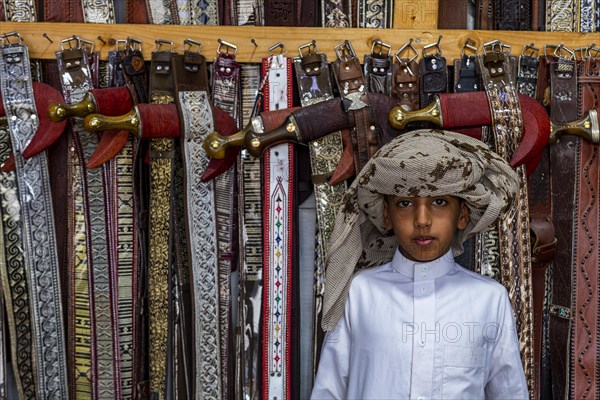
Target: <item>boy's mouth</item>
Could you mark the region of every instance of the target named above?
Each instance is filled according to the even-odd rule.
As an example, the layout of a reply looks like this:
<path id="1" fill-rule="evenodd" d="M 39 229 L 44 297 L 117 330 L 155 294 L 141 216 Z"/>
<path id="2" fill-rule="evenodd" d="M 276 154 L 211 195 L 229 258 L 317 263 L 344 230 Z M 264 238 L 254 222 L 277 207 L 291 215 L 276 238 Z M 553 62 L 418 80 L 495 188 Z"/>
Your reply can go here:
<path id="1" fill-rule="evenodd" d="M 420 246 L 426 246 L 432 243 L 434 239 L 434 237 L 430 236 L 418 236 L 413 239 L 416 244 Z"/>

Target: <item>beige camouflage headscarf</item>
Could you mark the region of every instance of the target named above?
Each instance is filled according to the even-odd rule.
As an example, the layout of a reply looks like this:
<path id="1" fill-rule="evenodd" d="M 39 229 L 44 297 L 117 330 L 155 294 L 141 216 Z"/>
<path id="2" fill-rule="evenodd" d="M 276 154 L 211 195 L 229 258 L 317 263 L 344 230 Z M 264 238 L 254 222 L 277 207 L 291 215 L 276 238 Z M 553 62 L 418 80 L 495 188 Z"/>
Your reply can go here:
<path id="1" fill-rule="evenodd" d="M 409 132 L 399 136 L 381 148 L 364 167 L 345 194 L 341 208 L 336 218 L 329 249 L 326 274 L 322 325 L 324 330 L 332 330 L 342 315 L 352 275 L 359 269 L 380 265 L 391 260 L 398 245 L 396 237 L 385 229 L 383 216 L 384 194 L 410 197 L 448 195 L 453 195 L 465 200 L 470 216 L 469 226 L 455 234 L 452 248 L 455 255 L 463 253 L 462 243 L 469 237 L 488 228 L 507 210 L 518 188 L 517 175 L 505 161 L 480 141 L 458 133 L 430 129 Z"/>

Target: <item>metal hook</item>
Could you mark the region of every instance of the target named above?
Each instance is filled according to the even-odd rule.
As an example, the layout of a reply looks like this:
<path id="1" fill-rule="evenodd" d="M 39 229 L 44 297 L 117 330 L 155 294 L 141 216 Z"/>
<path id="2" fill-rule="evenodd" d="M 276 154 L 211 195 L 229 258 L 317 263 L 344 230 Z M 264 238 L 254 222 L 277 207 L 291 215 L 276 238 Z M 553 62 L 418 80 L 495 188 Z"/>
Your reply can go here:
<path id="1" fill-rule="evenodd" d="M 397 62 L 402 62 L 401 57 L 400 57 L 403 52 L 408 49 L 412 50 L 414 54 L 414 56 L 408 60 L 411 62 L 417 59 L 418 57 L 418 52 L 414 46 L 412 45 L 413 39 L 414 38 L 410 38 L 408 42 L 403 45 L 395 54 L 395 58 L 399 61 Z"/>
<path id="2" fill-rule="evenodd" d="M 47 33 L 43 33 L 43 35 L 42 36 L 47 39 L 50 43 L 54 43 L 52 39 L 49 37 Z"/>
<path id="3" fill-rule="evenodd" d="M 226 47 L 227 51 L 222 54 L 228 54 L 229 54 L 229 49 L 233 50 L 233 56 L 235 57 L 236 54 L 238 49 L 237 46 L 228 42 L 218 39 L 217 55 L 222 55 L 221 49 L 222 47 Z"/>
<path id="4" fill-rule="evenodd" d="M 105 40 L 103 39 L 101 35 L 100 35 L 96 38 L 104 45 L 106 45 L 107 44 Z"/>
<path id="5" fill-rule="evenodd" d="M 77 45 L 75 48 L 79 48 L 81 47 L 81 43 L 80 38 L 75 35 L 72 36 L 72 37 L 65 39 L 64 38 L 61 42 L 61 49 L 64 50 L 65 50 L 65 43 L 68 43 L 70 49 L 73 49 L 72 42 L 76 41 Z"/>
<path id="6" fill-rule="evenodd" d="M 268 52 L 272 55 L 274 55 L 273 52 L 275 49 L 280 48 L 280 52 L 279 55 L 283 55 L 287 54 L 287 51 L 284 44 L 280 41 L 273 45 L 274 46 L 269 47 Z"/>
<path id="7" fill-rule="evenodd" d="M 424 46 L 422 50 L 423 57 L 427 56 L 426 55 L 427 50 L 432 49 L 430 48 L 435 48 L 437 49 L 437 53 L 436 54 L 441 56 L 442 55 L 442 51 L 440 46 L 441 38 L 442 40 L 442 35 L 439 35 L 438 38 L 437 42 L 429 44 Z"/>
<path id="8" fill-rule="evenodd" d="M 377 54 L 381 56 L 384 49 L 387 49 L 387 57 L 391 56 L 392 46 L 390 45 L 385 43 L 379 39 L 375 39 L 373 42 L 371 50 L 371 54 L 375 56 L 375 48 L 379 46 L 379 51 Z"/>
<path id="9" fill-rule="evenodd" d="M 251 42 L 255 47 L 256 49 L 258 46 L 258 45 L 255 39 L 253 38 L 251 38 L 250 42 L 251 40 Z"/>

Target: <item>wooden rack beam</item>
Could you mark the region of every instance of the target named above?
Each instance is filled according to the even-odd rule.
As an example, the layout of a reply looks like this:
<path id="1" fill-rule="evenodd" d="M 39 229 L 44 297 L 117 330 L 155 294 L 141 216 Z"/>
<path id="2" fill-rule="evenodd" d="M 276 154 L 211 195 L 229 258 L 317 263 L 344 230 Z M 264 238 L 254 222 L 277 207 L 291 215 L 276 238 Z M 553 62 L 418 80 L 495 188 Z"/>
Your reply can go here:
<path id="1" fill-rule="evenodd" d="M 85 39 L 94 41 L 96 45 L 95 49 L 101 52 L 102 59 L 107 59 L 107 51 L 115 49 L 115 40 L 131 37 L 141 40 L 144 57 L 150 60 L 150 54 L 155 49 L 154 40 L 163 39 L 174 41 L 174 51 L 181 52 L 184 39 L 189 38 L 202 42 L 202 53 L 210 61 L 216 54 L 217 40 L 221 39 L 239 46 L 236 60 L 243 63 L 254 62 L 259 63 L 263 57 L 268 56 L 268 48 L 280 41 L 284 43 L 289 56 L 297 56 L 298 47 L 314 39 L 320 51 L 326 52 L 330 61 L 335 60 L 334 47 L 347 39 L 351 42 L 358 56 L 369 53 L 374 39 L 380 39 L 391 45 L 394 52 L 411 38 L 418 51 L 425 45 L 437 41 L 438 35 L 444 35 L 441 44 L 444 56 L 451 60 L 460 56 L 461 48 L 467 37 L 475 41 L 479 47 L 484 43 L 500 38 L 504 43 L 511 45 L 513 54 L 520 54 L 523 46 L 533 43 L 538 47 L 548 44 L 563 44 L 571 49 L 591 45 L 593 41 L 599 42 L 597 34 L 546 32 L 451 30 L 423 30 L 336 28 L 255 27 L 148 25 L 116 24 L 41 23 L 21 23 L 1 22 L 0 33 L 17 31 L 29 48 L 31 59 L 55 59 L 55 52 L 61 49 L 61 41 L 75 34 Z M 256 46 L 250 40 L 254 39 Z"/>

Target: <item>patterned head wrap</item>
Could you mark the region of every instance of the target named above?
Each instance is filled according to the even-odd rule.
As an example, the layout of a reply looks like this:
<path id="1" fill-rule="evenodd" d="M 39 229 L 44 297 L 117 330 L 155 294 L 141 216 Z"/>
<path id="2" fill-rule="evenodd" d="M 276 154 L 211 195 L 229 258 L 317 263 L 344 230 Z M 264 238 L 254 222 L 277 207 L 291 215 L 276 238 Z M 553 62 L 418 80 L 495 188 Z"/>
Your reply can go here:
<path id="1" fill-rule="evenodd" d="M 470 221 L 465 229 L 456 232 L 452 246 L 455 256 L 463 252 L 462 242 L 469 237 L 488 228 L 507 210 L 518 188 L 517 175 L 505 161 L 480 141 L 458 133 L 436 130 L 417 130 L 399 136 L 381 148 L 364 167 L 345 194 L 340 212 L 337 214 L 328 253 L 322 325 L 325 330 L 333 329 L 342 315 L 352 275 L 359 269 L 380 265 L 391 260 L 398 245 L 396 237 L 385 229 L 383 214 L 384 206 L 384 195 L 419 197 L 453 195 L 464 200 L 469 211 Z"/>

